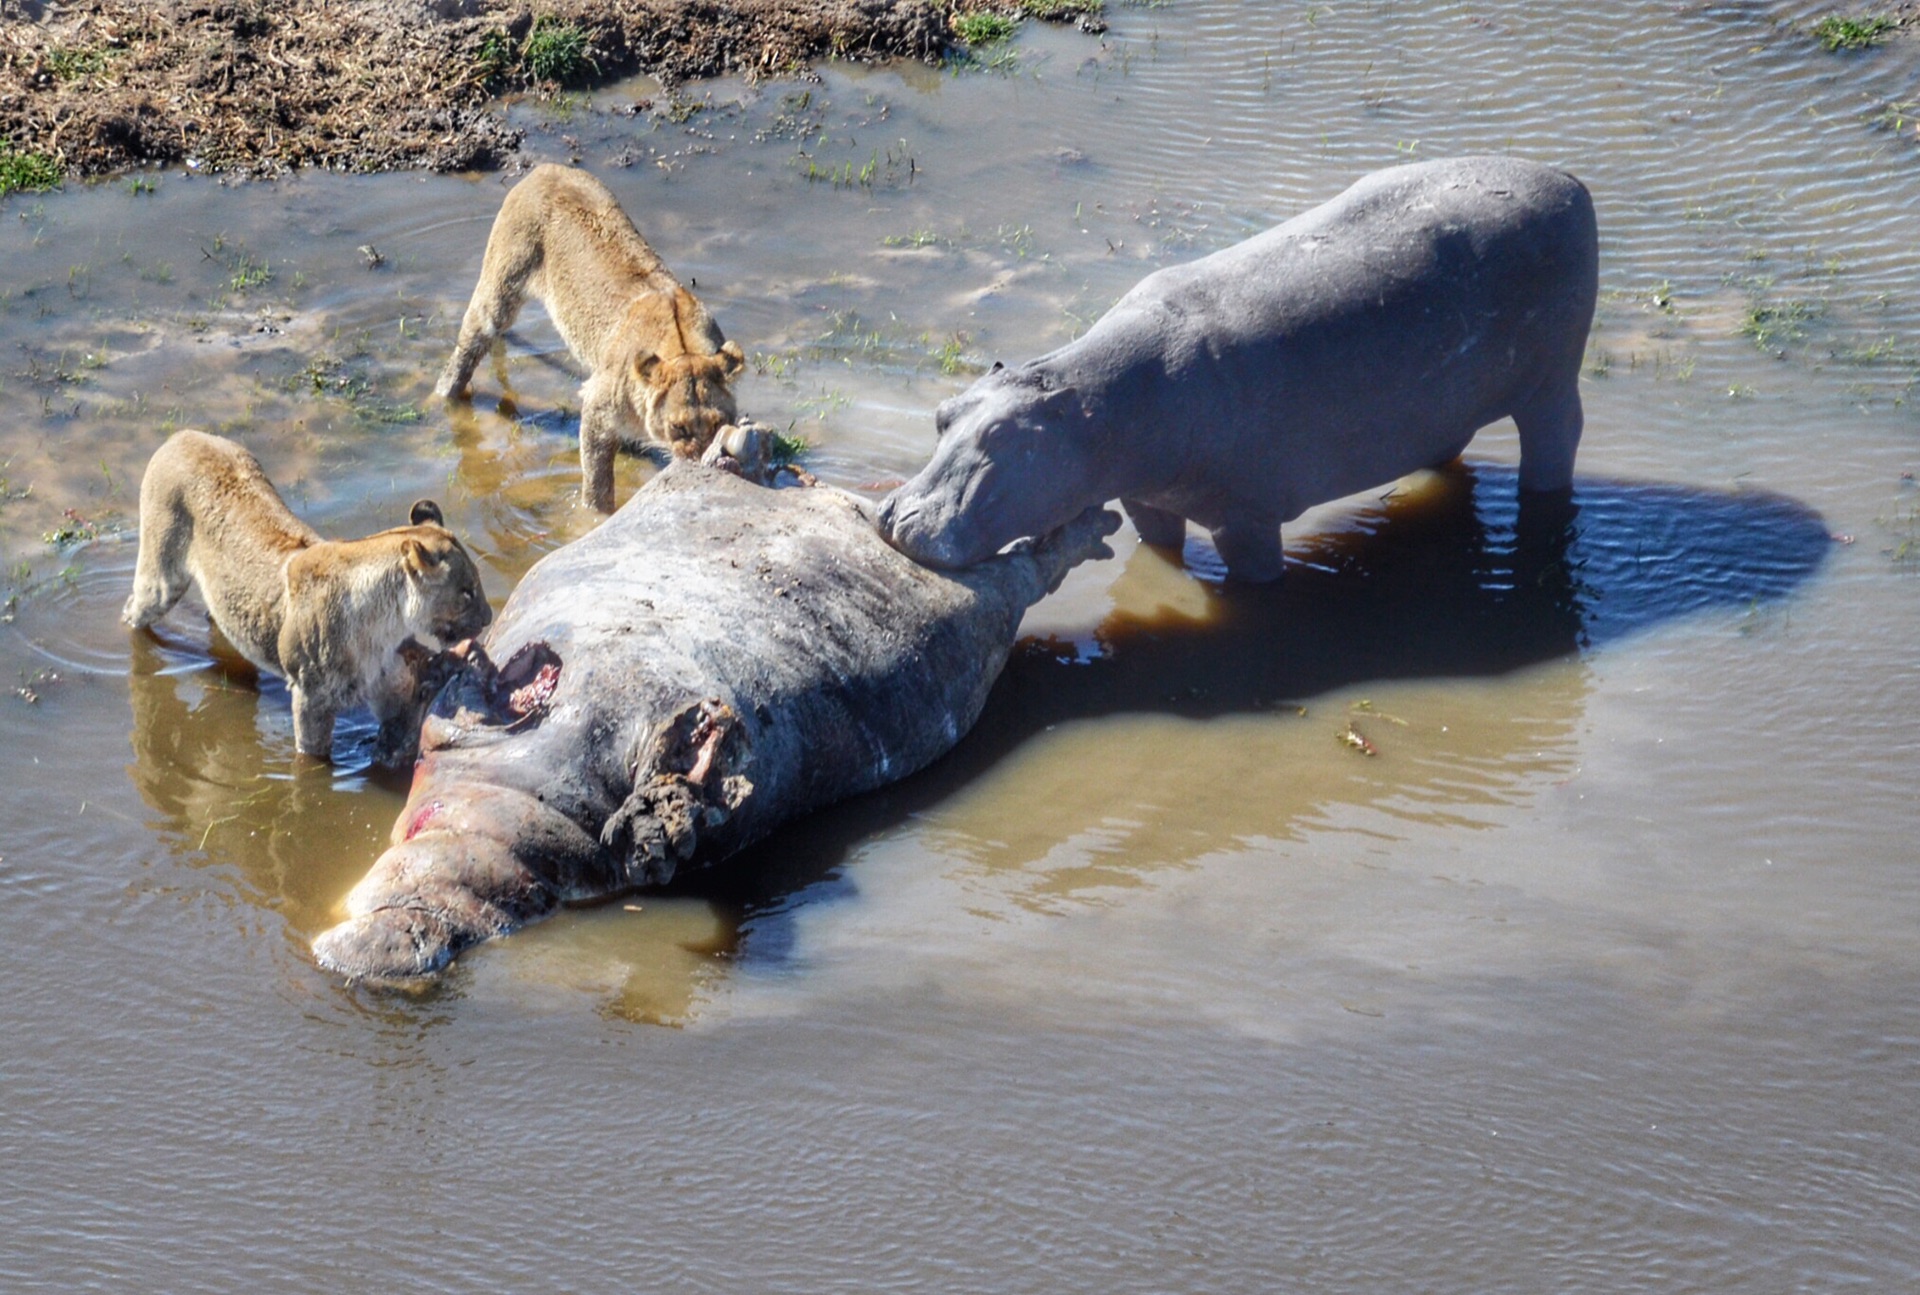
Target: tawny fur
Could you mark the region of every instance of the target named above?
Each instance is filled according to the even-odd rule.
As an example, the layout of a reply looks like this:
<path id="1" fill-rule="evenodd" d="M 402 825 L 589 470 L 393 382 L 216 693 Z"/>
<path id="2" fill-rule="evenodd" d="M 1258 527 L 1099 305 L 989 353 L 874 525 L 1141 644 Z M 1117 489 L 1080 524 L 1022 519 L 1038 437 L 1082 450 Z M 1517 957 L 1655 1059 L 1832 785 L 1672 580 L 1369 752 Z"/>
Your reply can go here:
<path id="1" fill-rule="evenodd" d="M 492 620 L 478 571 L 431 501 L 416 502 L 410 524 L 357 540 L 327 541 L 290 512 L 254 457 L 232 440 L 184 429 L 165 442 L 150 461 L 141 483 L 139 548 L 134 586 L 121 618 L 134 630 L 153 625 L 196 583 L 218 630 L 256 667 L 284 676 L 289 682 L 298 752 L 329 759 L 334 721 L 340 710 L 364 701 L 381 722 L 380 757 L 408 761 L 417 743 L 425 640 L 445 646 L 478 633 Z"/>
<path id="2" fill-rule="evenodd" d="M 538 166 L 508 193 L 489 236 L 478 283 L 466 310 L 458 340 L 435 389 L 443 397 L 463 395 L 481 358 L 512 323 L 528 295 L 542 303 L 576 360 L 590 372 L 581 390 L 582 501 L 604 513 L 613 508 L 613 460 L 617 449 L 657 444 L 694 459 L 737 414 L 731 382 L 745 364 L 739 344 L 726 340 L 706 308 L 672 276 L 604 185 L 584 171 L 551 164 Z"/>

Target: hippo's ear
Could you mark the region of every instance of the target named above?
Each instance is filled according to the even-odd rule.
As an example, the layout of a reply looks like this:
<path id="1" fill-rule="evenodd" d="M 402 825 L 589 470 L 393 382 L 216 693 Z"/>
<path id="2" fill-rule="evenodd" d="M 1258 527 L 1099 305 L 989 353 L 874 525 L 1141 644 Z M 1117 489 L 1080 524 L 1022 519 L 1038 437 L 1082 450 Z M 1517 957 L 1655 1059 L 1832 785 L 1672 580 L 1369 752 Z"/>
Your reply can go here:
<path id="1" fill-rule="evenodd" d="M 957 405 L 957 398 L 949 398 L 938 405 L 935 412 L 935 431 L 937 437 L 945 434 L 955 417 Z"/>
<path id="2" fill-rule="evenodd" d="M 1082 408 L 1077 389 L 1069 385 L 1044 392 L 1038 402 L 1039 407 L 1051 416 L 1065 416 Z"/>
<path id="3" fill-rule="evenodd" d="M 1006 367 L 1002 361 L 996 360 L 992 365 L 989 371 L 991 373 L 999 373 Z"/>
<path id="4" fill-rule="evenodd" d="M 723 361 L 722 373 L 725 378 L 730 379 L 739 374 L 745 366 L 745 358 L 741 347 L 735 341 L 729 340 L 723 344 L 718 353 L 719 358 Z"/>
<path id="5" fill-rule="evenodd" d="M 635 378 L 644 383 L 649 382 L 661 364 L 659 355 L 651 352 L 635 351 L 632 361 L 632 372 Z"/>
<path id="6" fill-rule="evenodd" d="M 409 514 L 410 524 L 415 526 L 429 524 L 444 526 L 444 519 L 441 511 L 436 502 L 430 499 L 422 498 L 412 503 Z"/>

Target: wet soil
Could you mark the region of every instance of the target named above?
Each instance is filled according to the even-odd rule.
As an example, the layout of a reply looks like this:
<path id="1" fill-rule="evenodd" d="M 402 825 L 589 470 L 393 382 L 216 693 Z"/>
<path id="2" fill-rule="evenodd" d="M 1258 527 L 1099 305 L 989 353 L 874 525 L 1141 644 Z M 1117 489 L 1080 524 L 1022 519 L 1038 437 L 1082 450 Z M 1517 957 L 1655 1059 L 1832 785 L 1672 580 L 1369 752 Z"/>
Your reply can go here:
<path id="1" fill-rule="evenodd" d="M 536 8 L 509 0 L 105 0 L 68 4 L 0 0 L 0 143 L 53 157 L 68 174 L 98 173 L 146 163 L 187 163 L 218 171 L 272 175 L 298 166 L 364 171 L 418 168 L 458 171 L 494 168 L 513 156 L 522 136 L 496 112 L 498 96 L 522 89 L 550 94 L 646 70 L 669 84 L 694 76 L 796 74 L 819 58 L 936 60 L 948 46 L 950 5 L 927 0 L 546 0 Z"/>

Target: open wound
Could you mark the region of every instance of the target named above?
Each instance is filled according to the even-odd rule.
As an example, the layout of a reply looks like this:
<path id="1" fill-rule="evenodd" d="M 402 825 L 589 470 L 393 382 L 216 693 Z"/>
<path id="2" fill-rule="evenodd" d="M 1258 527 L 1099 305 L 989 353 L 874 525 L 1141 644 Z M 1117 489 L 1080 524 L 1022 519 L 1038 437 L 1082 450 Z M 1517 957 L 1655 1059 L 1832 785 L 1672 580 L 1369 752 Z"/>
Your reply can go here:
<path id="1" fill-rule="evenodd" d="M 544 640 L 525 644 L 502 666 L 496 667 L 481 645 L 469 640 L 449 649 L 446 655 L 458 664 L 451 684 L 441 695 L 428 722 L 428 744 L 435 746 L 455 745 L 463 735 L 477 730 L 520 731 L 538 724 L 549 709 L 558 690 L 563 668 L 562 658 Z"/>
<path id="2" fill-rule="evenodd" d="M 638 886 L 664 883 L 695 853 L 701 831 L 725 822 L 753 790 L 753 782 L 742 772 L 752 759 L 738 715 L 721 701 L 712 698 L 687 706 L 660 727 L 636 764 L 633 792 L 602 828 L 601 844 L 625 860 L 628 884 Z"/>

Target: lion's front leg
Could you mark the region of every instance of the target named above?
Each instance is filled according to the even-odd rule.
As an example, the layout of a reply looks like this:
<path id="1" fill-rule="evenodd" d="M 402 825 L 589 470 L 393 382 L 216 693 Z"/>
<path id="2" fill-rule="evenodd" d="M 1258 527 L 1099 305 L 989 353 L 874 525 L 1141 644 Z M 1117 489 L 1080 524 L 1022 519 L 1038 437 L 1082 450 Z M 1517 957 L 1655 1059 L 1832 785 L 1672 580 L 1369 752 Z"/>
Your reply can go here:
<path id="1" fill-rule="evenodd" d="M 330 762 L 334 723 L 338 707 L 331 699 L 325 699 L 296 682 L 290 681 L 290 687 L 297 753 Z"/>
<path id="2" fill-rule="evenodd" d="M 390 656 L 367 700 L 379 726 L 373 756 L 375 763 L 392 768 L 411 764 L 417 756 L 422 723 L 428 706 L 454 669 L 446 653 L 430 651 L 410 635 Z"/>
<path id="3" fill-rule="evenodd" d="M 122 611 L 122 621 L 132 629 L 145 629 L 163 616 L 183 597 L 191 582 L 188 561 L 195 526 L 178 485 L 152 480 L 154 474 L 151 465 L 141 484 L 139 541 L 133 589 Z"/>
<path id="4" fill-rule="evenodd" d="M 618 399 L 597 376 L 582 386 L 582 411 L 580 429 L 580 452 L 583 478 L 581 496 L 583 504 L 603 514 L 612 512 L 614 507 L 613 464 L 620 444 Z"/>

